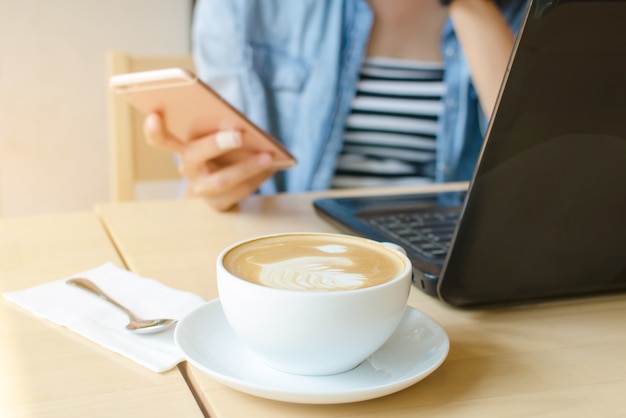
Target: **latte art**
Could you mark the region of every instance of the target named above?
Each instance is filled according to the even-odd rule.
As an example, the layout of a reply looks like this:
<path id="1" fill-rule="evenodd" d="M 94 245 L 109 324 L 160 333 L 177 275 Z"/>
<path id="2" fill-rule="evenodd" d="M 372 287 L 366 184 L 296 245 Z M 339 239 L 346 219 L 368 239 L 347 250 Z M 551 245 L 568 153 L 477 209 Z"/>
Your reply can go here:
<path id="1" fill-rule="evenodd" d="M 273 288 L 306 291 L 324 291 L 347 290 L 373 286 L 391 280 L 399 275 L 404 269 L 404 263 L 400 257 L 391 250 L 374 243 L 364 243 L 360 240 L 333 237 L 331 242 L 322 235 L 306 235 L 271 237 L 249 242 L 230 251 L 224 256 L 224 266 L 231 272 L 239 277 L 251 282 Z"/>
<path id="2" fill-rule="evenodd" d="M 260 265 L 259 280 L 263 285 L 271 287 L 295 290 L 331 290 L 360 288 L 367 281 L 367 277 L 360 273 L 352 273 L 346 270 L 353 265 L 349 258 L 337 257 L 302 257 L 264 265 Z"/>

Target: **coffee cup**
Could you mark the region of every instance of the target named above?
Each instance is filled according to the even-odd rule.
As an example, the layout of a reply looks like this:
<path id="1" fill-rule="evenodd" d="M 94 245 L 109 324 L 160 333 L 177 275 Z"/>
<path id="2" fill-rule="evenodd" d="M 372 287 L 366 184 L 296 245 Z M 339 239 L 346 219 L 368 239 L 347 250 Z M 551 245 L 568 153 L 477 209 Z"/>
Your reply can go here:
<path id="1" fill-rule="evenodd" d="M 277 234 L 258 237 L 236 243 L 223 250 L 217 259 L 217 278 L 220 301 L 228 323 L 243 344 L 271 367 L 291 374 L 310 375 L 328 375 L 341 373 L 356 367 L 382 346 L 393 333 L 402 319 L 407 303 L 412 274 L 411 263 L 399 246 L 348 235 L 306 232 Z"/>

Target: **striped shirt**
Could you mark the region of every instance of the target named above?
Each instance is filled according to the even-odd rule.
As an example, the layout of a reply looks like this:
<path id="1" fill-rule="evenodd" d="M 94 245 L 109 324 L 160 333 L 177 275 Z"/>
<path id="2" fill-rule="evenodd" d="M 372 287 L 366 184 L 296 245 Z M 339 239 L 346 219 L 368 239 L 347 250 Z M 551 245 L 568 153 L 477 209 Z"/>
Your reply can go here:
<path id="1" fill-rule="evenodd" d="M 433 182 L 435 167 L 436 134 L 438 130 L 438 120 L 443 108 L 442 97 L 446 90 L 443 81 L 443 64 L 411 61 L 385 58 L 366 59 L 361 69 L 355 97 L 345 127 L 343 148 L 339 158 L 332 187 L 337 188 L 416 184 Z"/>

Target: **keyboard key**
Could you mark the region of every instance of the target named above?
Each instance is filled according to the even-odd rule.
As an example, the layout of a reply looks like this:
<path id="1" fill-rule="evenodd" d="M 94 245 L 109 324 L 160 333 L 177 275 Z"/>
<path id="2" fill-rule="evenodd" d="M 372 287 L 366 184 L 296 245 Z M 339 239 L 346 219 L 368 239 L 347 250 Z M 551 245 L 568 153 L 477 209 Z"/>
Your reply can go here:
<path id="1" fill-rule="evenodd" d="M 408 251 L 412 251 L 431 259 L 442 259 L 446 256 L 460 212 L 460 208 L 433 208 L 433 211 L 415 211 L 395 214 L 373 215 L 362 218 L 365 222 L 389 237 Z"/>

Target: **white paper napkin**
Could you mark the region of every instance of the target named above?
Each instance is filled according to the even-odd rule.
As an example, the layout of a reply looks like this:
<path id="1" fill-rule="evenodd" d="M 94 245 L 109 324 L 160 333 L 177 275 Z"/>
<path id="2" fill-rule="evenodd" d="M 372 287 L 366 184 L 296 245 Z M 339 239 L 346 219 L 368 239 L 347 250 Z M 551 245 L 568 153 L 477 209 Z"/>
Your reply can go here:
<path id="1" fill-rule="evenodd" d="M 133 334 L 124 329 L 129 320 L 124 313 L 104 300 L 80 288 L 65 283 L 68 278 L 81 277 L 89 279 L 115 300 L 128 308 L 139 317 L 148 319 L 159 318 L 181 319 L 186 313 L 205 302 L 200 296 L 168 287 L 153 279 L 147 279 L 118 267 L 111 262 L 90 270 L 76 274 L 65 279 L 47 283 L 27 289 L 3 293 L 6 299 L 23 307 L 36 315 L 66 327 L 96 343 L 126 357 L 155 372 L 164 372 L 174 367 L 184 359 L 173 339 L 174 327 L 157 334 Z"/>

